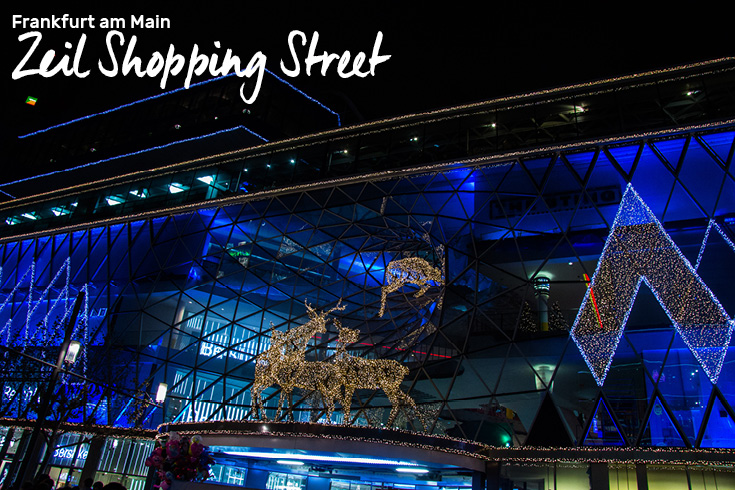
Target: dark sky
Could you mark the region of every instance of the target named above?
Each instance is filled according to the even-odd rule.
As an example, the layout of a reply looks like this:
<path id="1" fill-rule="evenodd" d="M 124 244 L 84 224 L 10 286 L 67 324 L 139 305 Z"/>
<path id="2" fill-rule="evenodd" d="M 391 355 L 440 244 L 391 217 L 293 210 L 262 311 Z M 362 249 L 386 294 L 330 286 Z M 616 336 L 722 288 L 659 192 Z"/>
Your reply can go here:
<path id="1" fill-rule="evenodd" d="M 58 57 L 74 51 L 63 48 L 66 41 L 75 46 L 83 32 L 88 36 L 81 58 L 81 70 L 92 70 L 86 79 L 56 75 L 47 79 L 35 74 L 13 81 L 11 74 L 31 46 L 31 41 L 18 42 L 18 36 L 33 29 L 12 28 L 12 16 L 45 17 L 67 13 L 74 16 L 123 17 L 130 23 L 130 14 L 167 17 L 171 22 L 170 29 L 124 29 L 125 46 L 117 50 L 121 54 L 134 34 L 138 38 L 135 53 L 147 63 L 154 49 L 165 53 L 172 44 L 187 60 L 195 43 L 204 54 L 222 53 L 228 48 L 246 62 L 258 50 L 267 55 L 267 68 L 283 77 L 278 62 L 289 59 L 288 32 L 301 29 L 310 39 L 315 30 L 320 34 L 319 49 L 342 54 L 343 50 L 371 52 L 378 30 L 384 34 L 381 53 L 391 55 L 390 60 L 377 66 L 374 77 L 341 79 L 333 65 L 327 73 L 285 79 L 332 107 L 349 108 L 353 118 L 373 119 L 530 91 L 735 54 L 731 14 L 706 7 L 704 2 L 653 13 L 598 2 L 580 10 L 555 6 L 536 8 L 522 1 L 515 7 L 504 7 L 499 3 L 471 4 L 463 2 L 445 2 L 440 10 L 415 2 L 362 2 L 358 8 L 345 1 L 335 7 L 309 1 L 296 4 L 210 1 L 197 3 L 195 10 L 180 2 L 122 3 L 116 6 L 59 6 L 54 12 L 31 3 L 6 6 L 5 51 L 6 80 L 10 82 L 4 119 L 5 137 L 13 137 L 23 131 L 38 129 L 160 92 L 160 77 L 139 79 L 132 75 L 110 78 L 100 75 L 96 60 L 107 59 L 104 28 L 43 30 L 43 38 L 27 67 L 36 69 L 45 50 L 56 49 Z M 183 74 L 168 80 L 167 90 L 183 87 Z M 38 97 L 36 106 L 25 105 L 27 95 Z M 222 49 L 215 49 L 214 41 L 220 41 Z M 303 60 L 307 48 L 299 48 Z"/>

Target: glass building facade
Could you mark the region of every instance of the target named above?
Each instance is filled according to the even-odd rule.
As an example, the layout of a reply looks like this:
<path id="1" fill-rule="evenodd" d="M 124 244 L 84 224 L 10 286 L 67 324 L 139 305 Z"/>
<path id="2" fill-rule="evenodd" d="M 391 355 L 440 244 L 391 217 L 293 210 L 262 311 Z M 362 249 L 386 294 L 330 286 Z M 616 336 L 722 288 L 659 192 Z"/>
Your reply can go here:
<path id="1" fill-rule="evenodd" d="M 180 191 L 199 204 L 132 213 L 153 193 L 152 179 L 96 191 L 96 205 L 68 196 L 67 216 L 77 204 L 89 206 L 86 226 L 67 220 L 61 227 L 30 228 L 57 201 L 37 207 L 38 219 L 25 206 L 6 212 L 4 229 L 25 231 L 0 242 L 0 339 L 17 352 L 51 352 L 60 342 L 60 325 L 69 318 L 77 297 L 84 293 L 72 338 L 83 342 L 82 354 L 74 369 L 97 387 L 84 392 L 84 406 L 67 419 L 109 426 L 155 428 L 159 423 L 256 419 L 250 391 L 261 379 L 258 368 L 278 340 L 312 321 L 314 312 L 328 312 L 322 328 L 302 339 L 304 348 L 296 363 L 335 367 L 345 356 L 364 359 L 352 377 L 370 376 L 380 360 L 401 368 L 398 389 L 416 403 L 414 407 L 383 384 L 340 380 L 339 393 L 350 383 L 355 390 L 350 399 L 337 399 L 334 413 L 328 414 L 325 393 L 306 382 L 290 386 L 291 396 L 281 401 L 282 378 L 272 378 L 262 391 L 265 418 L 377 427 L 390 423 L 401 429 L 466 439 L 497 447 L 735 448 L 735 346 L 733 337 L 735 246 L 735 126 L 731 120 L 640 133 L 441 162 L 433 166 L 276 188 L 233 196 L 210 169 L 188 171 L 189 184 L 178 191 L 171 175 L 160 193 L 173 200 Z M 3 382 L 2 416 L 32 417 L 33 380 L 9 376 Z M 425 134 L 404 129 L 408 144 L 432 147 Z M 160 382 L 169 386 L 163 405 L 150 403 Z M 340 326 L 357 334 L 347 341 L 340 337 Z M 236 165 L 267 161 L 255 155 Z M 309 153 L 301 147 L 298 163 Z"/>
<path id="2" fill-rule="evenodd" d="M 333 308 L 341 300 L 344 310 L 332 313 L 344 326 L 361 331 L 349 350 L 367 359 L 392 358 L 410 369 L 401 387 L 429 414 L 430 431 L 496 444 L 524 444 L 545 396 L 550 396 L 575 444 L 733 447 L 734 351 L 728 347 L 718 379 L 708 376 L 649 287 L 640 287 L 604 382 L 600 388 L 569 333 L 596 269 L 629 182 L 677 247 L 727 313 L 735 308 L 730 276 L 735 260 L 732 238 L 735 213 L 735 187 L 731 167 L 734 131 L 728 129 L 610 147 L 561 152 L 554 155 L 286 194 L 269 199 L 4 243 L 2 247 L 2 336 L 21 346 L 42 345 L 57 337 L 54 321 L 67 315 L 79 290 L 87 292 L 76 337 L 85 344 L 83 365 L 104 357 L 114 373 L 109 381 L 132 389 L 167 382 L 170 395 L 164 409 L 148 414 L 144 423 L 152 427 L 165 420 L 247 419 L 256 357 L 267 350 L 274 330 L 284 331 L 307 322 L 305 302 L 319 309 Z M 384 315 L 379 315 L 387 263 L 415 256 L 441 271 L 442 281 L 429 280 L 424 294 L 412 281 L 386 295 Z M 360 423 L 384 422 L 389 404 L 382 391 L 357 393 L 351 407 Z M 103 424 L 121 424 L 132 409 L 113 396 L 90 399 L 87 414 Z M 329 360 L 336 352 L 337 332 L 335 327 L 309 341 L 309 360 Z M 292 402 L 296 420 L 319 418 L 319 406 L 306 394 Z M 412 417 L 405 417 L 404 427 L 417 428 Z M 277 402 L 275 385 L 265 397 Z"/>

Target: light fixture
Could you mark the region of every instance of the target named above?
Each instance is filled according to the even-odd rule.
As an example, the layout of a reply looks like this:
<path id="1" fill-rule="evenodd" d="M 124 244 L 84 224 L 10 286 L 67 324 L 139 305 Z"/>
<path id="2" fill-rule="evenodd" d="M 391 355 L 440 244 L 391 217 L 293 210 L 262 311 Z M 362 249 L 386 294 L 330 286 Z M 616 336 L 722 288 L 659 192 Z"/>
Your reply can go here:
<path id="1" fill-rule="evenodd" d="M 65 355 L 64 362 L 68 364 L 74 364 L 76 360 L 78 354 L 81 348 L 81 343 L 77 341 L 71 341 L 68 346 Z"/>
<path id="2" fill-rule="evenodd" d="M 212 183 L 214 180 L 213 176 L 203 176 L 196 179 L 208 185 L 212 184 Z"/>
<path id="3" fill-rule="evenodd" d="M 177 183 L 173 183 L 169 185 L 169 192 L 173 194 L 181 192 L 185 190 L 185 187 L 181 184 Z"/>
<path id="4" fill-rule="evenodd" d="M 107 202 L 109 206 L 113 206 L 118 205 L 124 203 L 124 199 L 118 196 L 108 196 L 110 197 L 106 197 L 106 202 Z"/>
<path id="5" fill-rule="evenodd" d="M 295 460 L 286 460 L 280 459 L 276 461 L 277 463 L 283 465 L 300 466 L 304 465 L 304 462 Z"/>
<path id="6" fill-rule="evenodd" d="M 158 386 L 155 399 L 158 404 L 163 403 L 167 395 L 167 391 L 168 387 L 166 383 L 161 382 Z"/>
<path id="7" fill-rule="evenodd" d="M 430 471 L 429 470 L 425 468 L 409 467 L 399 467 L 395 469 L 395 471 L 401 473 L 424 474 L 428 473 Z"/>
<path id="8" fill-rule="evenodd" d="M 297 456 L 299 460 L 314 462 L 347 463 L 364 464 L 386 465 L 404 467 L 417 467 L 417 464 L 405 462 L 399 460 L 364 457 L 333 456 L 308 454 L 291 454 L 251 451 L 225 451 L 224 454 L 235 456 L 265 459 L 283 459 L 289 456 Z M 264 425 L 262 430 L 267 431 L 267 426 Z"/>

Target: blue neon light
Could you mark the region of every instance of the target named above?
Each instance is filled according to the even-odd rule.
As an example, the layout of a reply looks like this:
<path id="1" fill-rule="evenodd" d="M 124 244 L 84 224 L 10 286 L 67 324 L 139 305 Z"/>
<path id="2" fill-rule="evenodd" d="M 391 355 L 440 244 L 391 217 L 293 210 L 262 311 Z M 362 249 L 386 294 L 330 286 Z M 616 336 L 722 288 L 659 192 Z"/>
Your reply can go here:
<path id="1" fill-rule="evenodd" d="M 176 141 L 162 145 L 149 148 L 88 163 L 65 169 L 59 170 L 20 179 L 10 182 L 0 184 L 0 187 L 12 185 L 39 178 L 72 171 L 110 161 L 140 154 L 155 150 L 166 148 L 174 145 L 198 140 L 239 129 L 242 129 L 257 137 L 267 143 L 267 139 L 249 129 L 243 126 L 237 126 L 235 127 L 214 132 L 209 134 Z"/>
<path id="2" fill-rule="evenodd" d="M 119 110 L 128 107 L 144 102 L 172 94 L 186 89 L 185 87 L 181 87 L 152 96 L 121 105 L 117 107 L 78 118 L 62 123 L 54 125 L 44 129 L 39 130 L 23 135 L 18 136 L 19 139 L 22 139 L 43 133 L 56 128 L 65 126 L 100 115 L 108 114 Z M 339 114 L 327 107 L 323 104 L 286 81 L 277 76 L 266 68 L 265 71 L 273 76 L 279 81 L 285 84 L 289 87 L 326 110 L 331 113 L 337 116 L 337 124 L 341 127 L 341 120 Z M 230 73 L 230 74 L 196 83 L 190 84 L 190 88 L 203 85 L 212 82 L 236 75 L 236 73 Z"/>
<path id="3" fill-rule="evenodd" d="M 270 74 L 279 81 L 285 84 L 308 99 L 312 101 L 329 112 L 333 114 L 337 117 L 337 123 L 338 127 L 341 127 L 341 119 L 338 113 L 332 110 L 317 100 L 302 91 L 283 79 L 279 77 L 270 71 L 266 69 L 264 71 Z"/>

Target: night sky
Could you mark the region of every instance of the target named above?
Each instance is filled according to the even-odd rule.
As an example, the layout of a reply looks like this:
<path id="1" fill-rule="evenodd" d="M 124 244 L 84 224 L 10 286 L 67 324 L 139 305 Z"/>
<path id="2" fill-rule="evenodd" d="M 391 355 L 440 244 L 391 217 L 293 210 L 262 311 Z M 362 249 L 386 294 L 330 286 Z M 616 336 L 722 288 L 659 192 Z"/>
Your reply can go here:
<path id="1" fill-rule="evenodd" d="M 5 44 L 6 74 L 11 90 L 5 95 L 4 140 L 8 145 L 17 135 L 159 93 L 160 76 L 140 79 L 132 75 L 109 78 L 99 74 L 97 59 L 110 63 L 104 39 L 110 28 L 42 30 L 43 38 L 26 68 L 36 68 L 47 49 L 56 49 L 57 57 L 75 52 L 64 48 L 65 41 L 76 46 L 82 33 L 88 35 L 79 68 L 92 71 L 85 79 L 58 74 L 47 79 L 35 74 L 14 81 L 11 74 L 31 46 L 31 40 L 18 41 L 18 36 L 34 29 L 11 26 L 13 13 L 28 17 L 73 16 L 120 17 L 130 22 L 130 14 L 166 17 L 172 22 L 169 29 L 124 28 L 125 46 L 116 48 L 120 62 L 133 34 L 137 37 L 135 53 L 146 63 L 157 49 L 165 54 L 171 44 L 188 60 L 195 42 L 203 54 L 223 54 L 228 47 L 246 63 L 258 50 L 267 56 L 266 67 L 332 108 L 345 113 L 345 120 L 353 122 L 427 110 L 569 84 L 734 55 L 735 45 L 730 14 L 705 7 L 701 1 L 686 11 L 670 6 L 667 12 L 647 12 L 598 3 L 581 10 L 570 7 L 504 7 L 495 2 L 481 8 L 460 2 L 446 3 L 443 9 L 429 9 L 415 2 L 402 2 L 400 7 L 387 3 L 365 2 L 359 7 L 348 7 L 348 1 L 335 8 L 304 1 L 296 6 L 271 1 L 268 5 L 242 2 L 199 2 L 196 11 L 171 2 L 126 3 L 106 8 L 62 5 L 55 11 L 18 3 L 6 8 Z M 369 57 L 378 31 L 384 33 L 380 53 L 392 57 L 375 68 L 375 77 L 340 79 L 334 62 L 325 77 L 315 71 L 310 78 L 303 73 L 295 78 L 285 77 L 279 66 L 281 59 L 291 64 L 287 35 L 293 30 L 302 30 L 309 40 L 315 30 L 319 33 L 318 52 L 366 51 Z M 184 86 L 184 74 L 169 78 L 166 91 Z M 24 104 L 28 95 L 39 98 L 35 106 Z M 298 48 L 303 63 L 308 48 Z M 221 42 L 221 49 L 214 48 L 214 40 Z M 194 80 L 212 78 L 207 74 Z"/>

